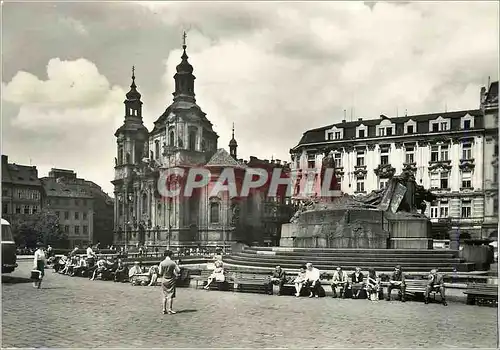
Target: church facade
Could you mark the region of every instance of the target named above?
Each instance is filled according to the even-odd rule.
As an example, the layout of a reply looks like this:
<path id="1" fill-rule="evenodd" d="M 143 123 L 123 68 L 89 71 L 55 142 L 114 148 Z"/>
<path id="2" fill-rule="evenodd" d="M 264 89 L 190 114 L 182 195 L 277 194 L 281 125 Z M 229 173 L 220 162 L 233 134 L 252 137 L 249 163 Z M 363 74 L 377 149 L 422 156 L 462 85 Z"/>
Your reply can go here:
<path id="1" fill-rule="evenodd" d="M 222 148 L 218 148 L 218 136 L 206 115 L 196 103 L 194 88 L 195 77 L 186 52 L 186 45 L 183 45 L 183 55 L 174 75 L 175 89 L 172 102 L 155 122 L 151 132 L 143 124 L 141 95 L 138 91 L 133 72 L 130 90 L 126 95 L 124 124 L 114 133 L 117 140 L 117 156 L 115 160 L 115 177 L 113 181 L 115 198 L 114 216 L 115 220 L 114 243 L 118 246 L 141 244 L 170 247 L 191 246 L 227 246 L 237 241 L 253 244 L 263 244 L 277 241 L 282 220 L 289 220 L 285 197 L 268 200 L 263 192 L 253 192 L 246 198 L 232 197 L 225 191 L 212 196 L 208 186 L 194 190 L 191 196 L 162 197 L 157 189 L 161 172 L 171 169 L 187 169 L 200 166 L 211 172 L 210 182 L 215 182 L 223 168 L 233 168 L 238 177 L 253 163 L 237 158 L 237 143 L 233 136 L 229 143 L 229 152 Z M 274 167 L 287 167 L 279 161 L 266 162 Z M 255 164 L 257 158 L 252 157 Z"/>

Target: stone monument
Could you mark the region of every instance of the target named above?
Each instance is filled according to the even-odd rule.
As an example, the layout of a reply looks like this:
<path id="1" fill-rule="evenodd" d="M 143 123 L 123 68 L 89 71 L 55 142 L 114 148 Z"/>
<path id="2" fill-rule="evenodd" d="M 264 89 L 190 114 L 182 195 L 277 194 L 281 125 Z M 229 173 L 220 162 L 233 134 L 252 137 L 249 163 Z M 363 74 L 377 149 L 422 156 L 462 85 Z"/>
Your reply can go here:
<path id="1" fill-rule="evenodd" d="M 396 176 L 390 179 L 385 189 L 374 191 L 367 195 L 354 197 L 347 195 L 333 199 L 312 200 L 301 205 L 289 223 L 283 225 L 280 246 L 285 247 L 326 248 L 336 248 L 381 249 L 391 248 L 396 249 L 432 249 L 432 245 L 430 220 L 423 214 L 425 207 L 425 201 L 433 201 L 436 197 L 421 186 L 417 185 L 413 176 L 410 172 L 403 172 L 400 176 Z"/>

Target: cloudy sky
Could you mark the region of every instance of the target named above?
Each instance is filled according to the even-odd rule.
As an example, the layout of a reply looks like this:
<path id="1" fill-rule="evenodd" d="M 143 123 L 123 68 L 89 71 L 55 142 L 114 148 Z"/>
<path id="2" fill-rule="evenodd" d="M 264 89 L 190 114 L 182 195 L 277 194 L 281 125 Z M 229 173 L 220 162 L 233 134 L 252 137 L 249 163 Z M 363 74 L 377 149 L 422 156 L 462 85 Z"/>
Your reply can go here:
<path id="1" fill-rule="evenodd" d="M 123 121 L 123 99 L 130 83 L 131 66 L 135 64 L 138 87 L 143 96 L 145 125 L 149 128 L 172 101 L 174 67 L 180 62 L 182 30 L 188 31 L 188 53 L 195 70 L 197 102 L 212 122 L 219 135 L 219 147 L 227 148 L 233 122 L 235 123 L 240 157 L 247 158 L 251 155 L 289 160 L 289 149 L 296 145 L 305 130 L 341 121 L 346 108 L 348 118 L 374 118 L 382 114 L 391 116 L 404 113 L 415 114 L 445 110 L 478 108 L 480 87 L 486 84 L 489 75 L 493 81 L 498 79 L 499 41 L 498 2 L 461 2 L 365 3 L 357 2 L 279 3 L 251 2 L 57 3 L 3 3 L 2 153 L 8 155 L 11 162 L 37 165 L 42 176 L 52 167 L 75 169 L 79 176 L 95 181 L 111 194 L 116 141 L 113 134 Z"/>

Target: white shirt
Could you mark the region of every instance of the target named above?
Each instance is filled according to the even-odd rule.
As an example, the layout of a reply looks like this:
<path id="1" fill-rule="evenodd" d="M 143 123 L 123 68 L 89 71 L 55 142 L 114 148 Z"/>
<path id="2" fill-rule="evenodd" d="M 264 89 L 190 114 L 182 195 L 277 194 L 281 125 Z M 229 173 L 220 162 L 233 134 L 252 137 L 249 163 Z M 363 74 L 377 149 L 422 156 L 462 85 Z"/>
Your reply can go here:
<path id="1" fill-rule="evenodd" d="M 88 247 L 86 253 L 87 251 L 87 258 L 92 258 L 94 255 L 94 253 L 91 247 Z"/>
<path id="2" fill-rule="evenodd" d="M 320 279 L 320 271 L 316 268 L 313 267 L 312 270 L 306 270 L 306 280 L 311 281 L 316 281 Z"/>
<path id="3" fill-rule="evenodd" d="M 35 267 L 37 265 L 37 261 L 41 260 L 42 261 L 45 263 L 46 259 L 44 251 L 41 249 L 37 249 L 34 254 L 34 263 Z"/>

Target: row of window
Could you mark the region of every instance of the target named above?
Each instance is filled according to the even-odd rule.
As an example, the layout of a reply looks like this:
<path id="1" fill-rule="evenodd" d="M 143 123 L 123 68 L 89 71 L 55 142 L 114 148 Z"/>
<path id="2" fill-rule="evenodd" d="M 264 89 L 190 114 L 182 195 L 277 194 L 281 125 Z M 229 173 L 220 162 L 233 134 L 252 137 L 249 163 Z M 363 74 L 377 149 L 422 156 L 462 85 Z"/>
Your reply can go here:
<path id="1" fill-rule="evenodd" d="M 80 216 L 82 220 L 87 220 L 88 216 L 88 214 L 87 212 L 83 212 L 81 213 L 77 211 L 75 213 L 74 211 L 74 216 L 73 216 L 75 220 L 80 220 Z M 70 218 L 70 212 L 68 211 L 64 211 L 63 214 L 63 219 L 65 220 L 69 220 Z M 60 211 L 55 211 L 56 216 L 61 219 L 61 215 Z"/>
<path id="2" fill-rule="evenodd" d="M 77 235 L 82 234 L 80 233 L 87 235 L 89 230 L 87 225 L 80 226 L 80 225 L 71 226 L 69 225 L 64 225 L 63 229 L 64 233 L 69 234 L 73 234 Z"/>
<path id="3" fill-rule="evenodd" d="M 81 199 L 61 198 L 50 198 L 46 200 L 49 205 L 60 205 L 58 204 L 67 205 L 71 205 L 73 202 L 75 206 L 86 206 L 87 204 L 87 200 L 85 199 Z"/>
<path id="4" fill-rule="evenodd" d="M 429 122 L 429 128 L 430 132 L 442 132 L 450 130 L 450 125 L 449 121 L 445 120 L 438 120 Z M 392 125 L 388 126 L 377 126 L 376 137 L 391 136 L 395 135 L 395 127 L 393 123 Z M 468 118 L 463 118 L 461 122 L 461 130 L 467 130 L 474 128 L 474 119 L 472 116 Z M 332 131 L 327 133 L 327 140 L 331 141 L 334 140 L 339 140 L 343 139 L 343 133 L 341 128 L 339 131 Z M 363 138 L 367 137 L 367 126 L 362 125 L 357 127 L 356 134 L 356 138 Z M 405 126 L 404 134 L 412 134 L 416 133 L 416 123 L 406 123 Z"/>
<path id="5" fill-rule="evenodd" d="M 436 145 L 431 147 L 431 162 L 445 161 L 449 161 L 449 145 Z M 415 163 L 415 146 L 405 146 L 405 163 Z M 462 143 L 462 159 L 467 160 L 473 159 L 472 152 L 472 143 Z M 380 147 L 380 164 L 385 165 L 389 164 L 389 155 L 390 147 Z M 365 159 L 366 153 L 363 149 L 356 151 L 356 166 L 365 166 Z M 316 154 L 310 153 L 307 155 L 308 167 L 310 169 L 316 167 Z M 342 167 L 342 156 L 340 152 L 334 154 L 335 167 L 338 168 Z M 296 167 L 300 169 L 300 157 L 298 157 L 296 161 Z"/>
<path id="6" fill-rule="evenodd" d="M 21 189 L 17 189 L 16 191 L 16 195 L 15 195 L 18 199 L 29 200 L 39 200 L 40 198 L 40 191 L 35 190 Z M 2 196 L 8 196 L 8 190 L 6 189 L 2 189 Z"/>
<path id="7" fill-rule="evenodd" d="M 40 209 L 38 205 L 15 205 L 14 208 L 14 212 L 15 214 L 19 214 L 32 215 L 38 213 Z M 8 203 L 3 203 L 2 208 L 2 213 L 5 214 L 13 214 L 9 212 L 9 208 Z"/>
<path id="8" fill-rule="evenodd" d="M 431 202 L 430 211 L 430 218 L 449 218 L 449 204 L 447 200 L 443 200 L 439 201 Z M 460 218 L 472 218 L 472 200 L 462 200 L 460 207 Z M 494 204 L 493 208 L 494 214 L 498 214 L 498 201 L 496 200 L 492 203 Z"/>

